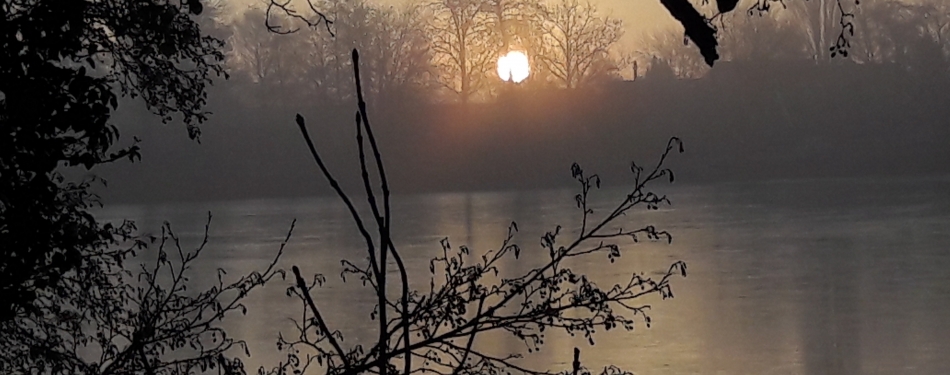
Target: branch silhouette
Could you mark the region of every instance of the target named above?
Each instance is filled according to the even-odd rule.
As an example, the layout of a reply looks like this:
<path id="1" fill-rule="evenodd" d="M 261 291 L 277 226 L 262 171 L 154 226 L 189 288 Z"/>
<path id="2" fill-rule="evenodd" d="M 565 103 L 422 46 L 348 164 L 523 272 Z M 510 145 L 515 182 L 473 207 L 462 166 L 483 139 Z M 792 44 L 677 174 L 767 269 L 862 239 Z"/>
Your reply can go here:
<path id="1" fill-rule="evenodd" d="M 676 20 L 682 24 L 685 29 L 686 36 L 696 44 L 700 51 L 707 65 L 712 66 L 719 57 L 717 50 L 718 42 L 716 38 L 716 30 L 711 26 L 706 18 L 687 0 L 660 0 L 660 2 L 670 13 Z"/>
<path id="2" fill-rule="evenodd" d="M 571 167 L 571 175 L 582 186 L 576 200 L 582 211 L 578 236 L 562 242 L 559 237 L 561 226 L 541 237 L 541 246 L 549 255 L 542 266 L 514 275 L 505 275 L 499 267 L 502 263 L 519 261 L 523 249 L 514 242 L 519 227 L 512 221 L 506 237 L 497 249 L 487 251 L 475 262 L 466 259 L 472 252 L 465 246 L 454 248 L 446 237 L 440 242 L 442 253 L 429 262 L 429 290 L 411 290 L 405 265 L 391 237 L 390 193 L 380 150 L 374 136 L 363 96 L 358 52 L 354 50 L 352 55 L 357 93 L 356 138 L 363 194 L 373 218 L 365 221 L 355 203 L 330 172 L 309 133 L 303 116 L 297 115 L 296 122 L 318 168 L 346 207 L 364 240 L 369 258 L 365 266 L 343 259 L 342 279 L 354 275 L 376 294 L 377 303 L 371 317 L 378 325 L 376 343 L 366 351 L 361 345 L 341 347 L 343 333 L 327 326 L 311 296 L 311 289 L 323 285 L 322 275 L 308 286 L 301 275 L 287 293 L 300 299 L 304 308 L 303 320 L 297 321 L 295 339 L 278 338 L 278 349 L 288 352 L 288 359 L 265 373 L 306 373 L 314 363 L 333 375 L 430 373 L 444 375 L 455 375 L 502 371 L 539 375 L 557 373 L 544 369 L 530 369 L 517 364 L 518 353 L 502 357 L 493 356 L 473 344 L 485 332 L 503 332 L 525 344 L 529 352 L 541 350 L 546 330 L 556 330 L 571 335 L 582 335 L 593 345 L 595 330 L 620 328 L 632 331 L 637 324 L 651 325 L 650 305 L 640 302 L 643 297 L 655 294 L 664 299 L 674 297 L 670 283 L 673 276 L 686 276 L 686 263 L 676 261 L 657 279 L 632 273 L 627 281 L 603 289 L 585 275 L 574 273 L 565 260 L 601 254 L 612 262 L 626 250 L 618 241 L 637 243 L 640 239 L 673 241 L 670 234 L 651 225 L 627 229 L 607 230 L 634 207 L 653 210 L 670 203 L 669 199 L 648 189 L 648 185 L 658 180 L 674 181 L 673 172 L 663 165 L 670 153 L 684 151 L 679 138 L 671 138 L 655 166 L 649 169 L 632 163 L 635 183 L 611 211 L 601 214 L 588 205 L 588 199 L 601 184 L 597 174 L 588 176 L 577 163 Z M 388 255 L 397 266 L 401 288 L 398 298 L 390 299 L 386 291 Z M 609 366 L 602 374 L 622 374 L 627 372 Z M 367 152 L 373 152 L 374 171 L 367 159 Z M 378 186 L 382 195 L 382 208 L 374 187 Z M 590 374 L 586 369 L 575 368 L 572 372 Z"/>

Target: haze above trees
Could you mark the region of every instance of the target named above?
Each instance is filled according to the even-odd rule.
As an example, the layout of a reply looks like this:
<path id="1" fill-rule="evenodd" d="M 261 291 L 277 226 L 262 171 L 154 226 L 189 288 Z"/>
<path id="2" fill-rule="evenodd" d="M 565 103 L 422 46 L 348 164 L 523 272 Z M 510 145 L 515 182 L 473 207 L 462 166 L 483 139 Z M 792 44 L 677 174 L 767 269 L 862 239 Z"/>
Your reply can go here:
<path id="1" fill-rule="evenodd" d="M 536 56 L 532 58 L 532 76 L 522 85 L 507 84 L 494 76 L 494 61 L 483 70 L 467 105 L 460 102 L 461 78 L 439 74 L 428 30 L 438 7 L 382 8 L 362 3 L 326 12 L 336 19 L 334 39 L 321 29 L 286 35 L 267 33 L 261 9 L 220 9 L 215 31 L 227 38 L 228 81 L 219 81 L 211 89 L 209 109 L 215 114 L 201 130 L 209 135 L 198 148 L 176 129 L 148 126 L 150 119 L 131 105 L 120 105 L 118 122 L 130 124 L 123 134 L 143 138 L 144 165 L 114 165 L 101 170 L 110 183 L 110 198 L 125 201 L 144 199 L 134 192 L 152 186 L 167 186 L 149 195 L 149 201 L 308 195 L 327 191 L 293 170 L 309 161 L 294 129 L 274 121 L 287 113 L 301 112 L 320 126 L 323 147 L 341 147 L 327 156 L 346 170 L 350 129 L 331 125 L 351 122 L 353 101 L 348 52 L 353 45 L 363 50 L 363 71 L 368 103 L 379 116 L 380 141 L 394 165 L 391 178 L 401 192 L 557 187 L 562 166 L 577 160 L 600 171 L 622 173 L 628 167 L 618 153 L 635 160 L 652 156 L 635 152 L 677 134 L 693 134 L 692 151 L 681 160 L 684 181 L 755 179 L 896 173 L 948 173 L 946 143 L 950 138 L 941 94 L 950 88 L 948 81 L 948 15 L 942 2 L 908 4 L 892 1 L 863 1 L 855 19 L 856 27 L 849 56 L 831 58 L 826 46 L 838 36 L 838 21 L 826 0 L 824 21 L 818 12 L 822 1 L 788 1 L 789 8 L 760 17 L 739 11 L 722 20 L 720 62 L 710 71 L 693 45 L 684 45 L 681 30 L 636 36 L 637 44 L 609 43 L 592 68 L 577 76 L 573 90 Z M 528 29 L 538 35 L 510 39 L 528 52 L 554 39 L 542 28 Z M 595 24 L 611 24 L 605 13 L 595 13 Z M 525 21 L 509 23 L 511 35 L 524 27 Z M 528 12 L 524 5 L 508 12 Z"/>
<path id="2" fill-rule="evenodd" d="M 495 76 L 496 59 L 510 50 L 524 50 L 531 60 L 532 75 L 522 88 L 543 89 L 584 87 L 611 80 L 632 79 L 658 65 L 669 66 L 678 77 L 701 77 L 709 69 L 693 44 L 684 42 L 682 28 L 656 31 L 645 35 L 624 35 L 624 22 L 584 0 L 558 0 L 547 2 L 536 0 L 435 0 L 402 6 L 383 6 L 362 0 L 350 2 L 319 2 L 320 8 L 333 22 L 334 37 L 318 28 L 281 36 L 267 31 L 264 20 L 285 30 L 301 26 L 279 11 L 271 11 L 268 18 L 264 5 L 218 9 L 230 15 L 228 22 L 215 25 L 229 34 L 229 65 L 235 84 L 247 97 L 245 102 L 270 105 L 251 94 L 258 92 L 285 104 L 286 100 L 274 94 L 291 92 L 319 103 L 348 102 L 347 52 L 354 47 L 366 53 L 367 95 L 377 103 L 408 96 L 433 101 L 486 101 L 511 88 Z M 779 60 L 820 63 L 899 64 L 910 70 L 946 74 L 950 49 L 950 10 L 944 2 L 934 1 L 911 4 L 889 0 L 864 1 L 854 9 L 855 35 L 847 58 L 832 58 L 829 51 L 841 29 L 835 0 L 790 1 L 787 9 L 775 9 L 761 17 L 744 12 L 730 13 L 718 19 L 721 61 Z M 250 92 L 241 84 L 246 83 L 255 88 Z M 620 43 L 625 39 L 634 39 L 634 43 Z"/>

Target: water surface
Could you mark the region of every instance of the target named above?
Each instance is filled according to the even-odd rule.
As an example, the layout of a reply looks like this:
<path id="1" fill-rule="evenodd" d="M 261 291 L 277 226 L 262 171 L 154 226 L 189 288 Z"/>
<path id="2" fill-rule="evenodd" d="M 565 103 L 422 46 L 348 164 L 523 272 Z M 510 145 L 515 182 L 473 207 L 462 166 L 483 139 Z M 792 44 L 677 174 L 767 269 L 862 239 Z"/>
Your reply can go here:
<path id="1" fill-rule="evenodd" d="M 568 369 L 574 345 L 580 347 L 584 364 L 595 369 L 611 363 L 639 374 L 950 374 L 950 195 L 949 178 L 805 180 L 657 188 L 671 197 L 673 205 L 655 212 L 640 211 L 625 218 L 624 226 L 654 224 L 673 233 L 674 241 L 623 246 L 624 256 L 613 265 L 600 255 L 574 265 L 575 271 L 588 273 L 601 285 L 622 281 L 632 272 L 656 273 L 680 258 L 689 264 L 689 277 L 673 280 L 674 300 L 652 301 L 653 328 L 638 327 L 635 331 L 599 333 L 592 348 L 584 341 L 549 334 L 542 352 L 525 357 L 522 364 L 540 369 Z M 279 265 L 297 265 L 306 273 L 323 273 L 330 282 L 315 295 L 330 325 L 344 332 L 349 343 L 373 339 L 375 323 L 367 319 L 376 297 L 366 288 L 339 280 L 341 258 L 362 262 L 366 254 L 358 233 L 342 204 L 331 198 L 308 199 L 113 206 L 99 214 L 104 219 L 124 217 L 136 220 L 143 231 L 157 231 L 163 220 L 169 220 L 186 244 L 198 245 L 208 210 L 214 214 L 207 251 L 197 270 L 199 283 L 215 280 L 214 267 L 228 268 L 230 275 L 264 266 L 276 251 L 294 217 L 298 225 Z M 578 229 L 579 213 L 572 198 L 574 191 L 467 193 L 394 197 L 395 240 L 408 264 L 414 287 L 428 288 L 428 259 L 440 253 L 439 240 L 447 236 L 453 245 L 468 245 L 476 254 L 499 247 L 510 221 L 516 220 L 521 230 L 516 238 L 527 254 L 521 261 L 505 264 L 505 272 L 525 271 L 548 255 L 539 247 L 539 237 L 557 225 Z M 280 282 L 250 297 L 248 318 L 228 322 L 233 334 L 250 342 L 252 357 L 246 361 L 252 370 L 283 358 L 275 349 L 277 330 L 291 333 L 289 318 L 299 316 L 302 308 L 283 293 L 290 282 Z M 475 344 L 498 351 L 525 351 L 517 341 L 494 337 Z M 598 209 L 623 196 L 621 190 L 598 191 Z"/>

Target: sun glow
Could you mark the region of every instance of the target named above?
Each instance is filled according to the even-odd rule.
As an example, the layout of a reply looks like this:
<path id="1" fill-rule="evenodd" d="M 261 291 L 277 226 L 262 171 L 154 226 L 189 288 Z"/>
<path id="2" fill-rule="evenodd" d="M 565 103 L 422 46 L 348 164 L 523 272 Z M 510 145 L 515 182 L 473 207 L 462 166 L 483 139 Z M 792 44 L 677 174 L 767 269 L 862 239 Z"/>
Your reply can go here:
<path id="1" fill-rule="evenodd" d="M 511 51 L 499 58 L 497 64 L 497 71 L 499 76 L 503 81 L 519 83 L 525 80 L 530 75 L 530 65 L 527 57 L 525 53 L 518 51 Z"/>

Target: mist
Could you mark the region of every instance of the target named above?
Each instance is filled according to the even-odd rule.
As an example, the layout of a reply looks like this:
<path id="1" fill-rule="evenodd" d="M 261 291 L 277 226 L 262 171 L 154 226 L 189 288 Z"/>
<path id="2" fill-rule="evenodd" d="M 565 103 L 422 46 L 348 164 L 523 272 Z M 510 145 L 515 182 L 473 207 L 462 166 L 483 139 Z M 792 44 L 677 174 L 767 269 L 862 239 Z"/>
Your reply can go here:
<path id="1" fill-rule="evenodd" d="M 950 4 L 943 0 L 747 0 L 590 0 L 193 0 L 126 2 L 33 0 L 6 5 L 0 64 L 0 222 L 0 353 L 0 373 L 247 373 L 414 374 L 602 374 L 835 374 L 950 373 L 949 332 L 950 229 Z"/>
<path id="2" fill-rule="evenodd" d="M 93 170 L 109 182 L 107 199 L 122 202 L 268 198 L 327 194 L 292 117 L 300 112 L 312 122 L 316 145 L 342 181 L 356 181 L 355 99 L 347 53 L 357 46 L 367 61 L 363 74 L 370 77 L 368 103 L 395 193 L 556 188 L 570 184 L 569 167 L 574 161 L 604 176 L 607 184 L 628 182 L 630 161 L 649 163 L 670 136 L 682 137 L 689 152 L 674 162 L 682 183 L 833 177 L 936 175 L 950 173 L 950 128 L 945 124 L 950 115 L 943 93 L 949 89 L 946 34 L 927 34 L 927 22 L 947 22 L 929 16 L 934 9 L 879 1 L 864 5 L 860 27 L 849 58 L 833 58 L 810 51 L 813 26 L 794 22 L 792 9 L 773 19 L 733 18 L 722 43 L 724 60 L 712 69 L 704 68 L 698 54 L 667 31 L 644 38 L 643 53 L 628 61 L 609 55 L 600 56 L 609 67 L 589 70 L 575 87 L 566 87 L 536 57 L 528 83 L 510 84 L 486 74 L 466 102 L 459 102 L 449 80 L 440 81 L 431 64 L 427 39 L 412 39 L 413 30 L 427 20 L 398 13 L 376 15 L 393 23 L 385 29 L 420 46 L 387 49 L 382 36 L 348 43 L 344 25 L 335 39 L 320 33 L 277 35 L 262 30 L 262 12 L 249 9 L 243 22 L 216 25 L 230 39 L 229 80 L 219 80 L 209 93 L 210 120 L 201 126 L 200 144 L 187 138 L 184 127 L 160 124 L 142 105 L 123 101 L 114 122 L 122 125 L 122 139 L 141 138 L 142 162 L 110 164 Z"/>

